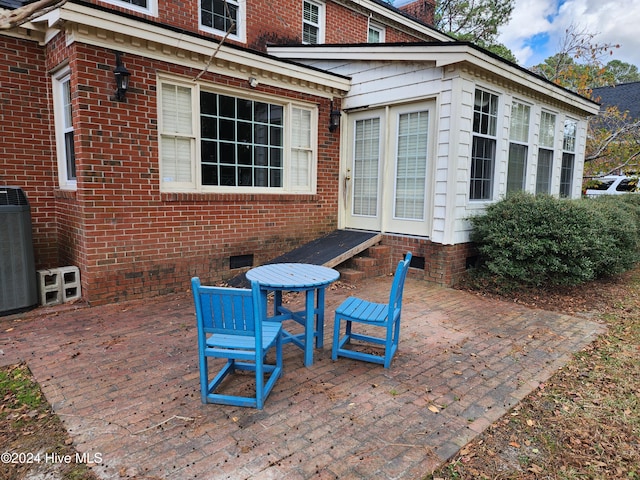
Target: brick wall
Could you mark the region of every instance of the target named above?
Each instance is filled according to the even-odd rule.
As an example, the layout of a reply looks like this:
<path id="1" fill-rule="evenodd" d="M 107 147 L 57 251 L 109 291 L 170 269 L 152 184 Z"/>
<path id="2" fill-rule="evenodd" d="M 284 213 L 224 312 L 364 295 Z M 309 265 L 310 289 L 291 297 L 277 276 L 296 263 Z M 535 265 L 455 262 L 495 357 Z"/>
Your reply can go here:
<path id="1" fill-rule="evenodd" d="M 436 4 L 435 0 L 415 0 L 415 1 L 399 7 L 399 9 L 428 25 L 434 25 L 434 19 Z"/>
<path id="2" fill-rule="evenodd" d="M 266 52 L 266 44 L 302 43 L 302 0 L 253 0 L 246 3 L 246 44 L 227 38 L 226 42 Z M 326 34 L 325 43 L 363 43 L 367 41 L 369 12 L 354 2 L 353 7 L 359 12 L 328 0 L 326 4 Z M 154 17 L 133 11 L 98 0 L 89 0 L 93 3 L 105 8 L 146 19 L 156 23 L 167 25 L 206 36 L 215 36 L 198 28 L 199 12 L 198 8 L 199 2 L 185 2 L 178 0 L 160 1 L 158 16 Z M 416 41 L 427 40 L 422 33 L 411 34 L 407 32 L 406 26 L 401 28 L 397 25 L 386 25 L 386 42 Z M 389 23 L 382 18 L 371 18 L 380 23 Z M 430 4 L 432 0 L 420 0 Z"/>
<path id="3" fill-rule="evenodd" d="M 30 203 L 33 228 L 33 241 L 37 268 L 57 262 L 57 232 L 55 202 L 53 190 L 57 180 L 55 151 L 52 147 L 53 129 L 53 120 L 50 107 L 50 85 L 45 66 L 43 49 L 35 42 L 0 36 L 0 123 L 0 185 L 17 186 L 24 190 Z"/>
<path id="4" fill-rule="evenodd" d="M 115 87 L 112 70 L 115 61 L 114 52 L 75 43 L 67 54 L 71 60 L 77 173 L 77 192 L 57 192 L 57 216 L 62 227 L 60 233 L 62 260 L 67 264 L 80 266 L 83 296 L 94 305 L 186 290 L 191 276 L 198 275 L 208 282 L 230 278 L 240 272 L 229 267 L 229 256 L 253 254 L 256 265 L 336 228 L 338 195 L 339 134 L 328 132 L 329 100 L 296 92 L 285 92 L 260 84 L 256 90 L 319 104 L 319 123 L 317 195 L 177 194 L 160 192 L 157 133 L 156 78 L 157 71 L 170 72 L 192 78 L 200 72 L 128 54 L 122 58 L 132 77 L 126 102 L 115 102 L 112 97 Z M 202 77 L 205 81 L 241 88 L 249 88 L 246 81 L 209 73 Z M 53 50 L 52 57 L 60 56 Z"/>
<path id="5" fill-rule="evenodd" d="M 472 243 L 452 245 L 445 245 L 434 243 L 429 240 L 416 237 L 408 237 L 396 235 L 384 235 L 382 244 L 392 247 L 391 260 L 394 269 L 397 263 L 407 251 L 411 251 L 415 261 L 420 262 L 424 259 L 424 271 L 414 267 L 410 271 L 410 275 L 415 276 L 440 285 L 451 286 L 457 282 L 467 269 L 468 260 L 476 254 Z"/>

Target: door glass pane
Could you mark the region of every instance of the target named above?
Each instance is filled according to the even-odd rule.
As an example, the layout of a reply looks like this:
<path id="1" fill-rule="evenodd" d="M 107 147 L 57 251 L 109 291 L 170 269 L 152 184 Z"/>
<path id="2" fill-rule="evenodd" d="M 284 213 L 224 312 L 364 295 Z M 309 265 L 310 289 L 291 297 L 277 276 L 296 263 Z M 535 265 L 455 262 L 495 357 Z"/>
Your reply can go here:
<path id="1" fill-rule="evenodd" d="M 353 194 L 352 211 L 353 215 L 368 216 L 376 217 L 378 213 L 378 181 L 380 154 L 379 150 L 380 138 L 380 118 L 357 120 L 355 126 L 354 163 L 353 182 Z"/>
<path id="2" fill-rule="evenodd" d="M 428 122 L 428 111 L 422 111 L 399 115 L 399 125 L 396 176 L 394 217 L 401 219 L 424 220 L 426 177 Z"/>

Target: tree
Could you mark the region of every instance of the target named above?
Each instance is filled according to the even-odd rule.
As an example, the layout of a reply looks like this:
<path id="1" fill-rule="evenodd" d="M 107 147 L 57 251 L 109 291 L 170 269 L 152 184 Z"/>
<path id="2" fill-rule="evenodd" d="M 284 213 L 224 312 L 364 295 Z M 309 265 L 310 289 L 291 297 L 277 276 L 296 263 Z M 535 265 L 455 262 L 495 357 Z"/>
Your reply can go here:
<path id="1" fill-rule="evenodd" d="M 613 59 L 605 64 L 604 60 L 612 54 L 615 48 L 619 48 L 618 44 L 601 44 L 594 41 L 598 36 L 572 24 L 566 31 L 557 53 L 530 70 L 555 83 L 585 96 L 591 98 L 593 88 L 614 85 L 621 82 L 640 80 L 637 67 Z M 621 112 L 616 106 L 603 109 L 597 116 L 590 119 L 585 152 L 585 177 L 594 176 L 622 170 L 636 169 L 640 155 L 640 120 L 631 118 L 626 112 Z"/>
<path id="2" fill-rule="evenodd" d="M 515 0 L 441 0 L 437 2 L 435 13 L 435 27 L 461 40 L 469 41 L 485 47 L 496 44 L 498 28 L 509 21 L 514 7 Z"/>
<path id="3" fill-rule="evenodd" d="M 585 157 L 585 176 L 589 177 L 621 171 L 626 171 L 630 173 L 637 173 L 640 156 L 640 120 L 631 118 L 627 112 L 621 112 L 617 107 L 613 106 L 603 109 L 596 117 L 590 118 Z"/>
<path id="4" fill-rule="evenodd" d="M 606 69 L 603 59 L 613 54 L 613 49 L 620 47 L 616 44 L 602 44 L 595 42 L 596 34 L 589 32 L 585 29 L 573 24 L 566 29 L 565 34 L 560 43 L 558 53 L 548 58 L 542 63 L 531 68 L 533 72 L 555 83 L 585 96 L 589 96 L 592 88 L 603 86 L 613 85 L 616 77 Z"/>
<path id="5" fill-rule="evenodd" d="M 606 64 L 606 69 L 613 77 L 613 83 L 617 85 L 618 84 L 640 81 L 640 74 L 637 66 L 618 60 L 612 60 Z"/>

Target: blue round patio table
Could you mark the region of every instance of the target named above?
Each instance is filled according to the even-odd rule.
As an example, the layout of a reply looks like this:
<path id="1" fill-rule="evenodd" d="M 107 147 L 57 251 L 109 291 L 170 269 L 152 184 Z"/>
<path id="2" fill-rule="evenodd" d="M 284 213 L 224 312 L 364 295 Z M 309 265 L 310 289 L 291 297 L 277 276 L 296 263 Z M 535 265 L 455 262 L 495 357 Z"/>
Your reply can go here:
<path id="1" fill-rule="evenodd" d="M 304 350 L 304 363 L 307 367 L 313 365 L 313 338 L 316 337 L 316 348 L 323 348 L 325 288 L 339 278 L 339 272 L 331 268 L 317 265 L 298 263 L 279 263 L 259 266 L 246 272 L 247 280 L 256 281 L 260 284 L 266 312 L 267 293 L 274 290 L 274 317 L 269 317 L 269 321 L 280 320 L 293 320 L 304 326 L 304 334 L 293 334 L 283 329 L 283 342 L 292 342 Z M 282 291 L 302 291 L 306 293 L 305 310 L 297 312 L 292 311 L 282 305 Z"/>

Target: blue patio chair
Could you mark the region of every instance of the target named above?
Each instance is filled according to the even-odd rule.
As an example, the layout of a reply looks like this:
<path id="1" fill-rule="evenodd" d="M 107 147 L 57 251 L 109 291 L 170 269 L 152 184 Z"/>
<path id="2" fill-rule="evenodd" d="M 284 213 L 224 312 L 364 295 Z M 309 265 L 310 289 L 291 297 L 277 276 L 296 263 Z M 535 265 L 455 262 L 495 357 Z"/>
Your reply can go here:
<path id="1" fill-rule="evenodd" d="M 251 282 L 251 289 L 225 288 L 201 285 L 199 278 L 195 277 L 191 281 L 195 305 L 198 333 L 198 346 L 201 398 L 203 403 L 213 403 L 262 409 L 266 398 L 271 391 L 277 379 L 281 376 L 283 364 L 282 349 L 281 323 L 263 321 L 262 302 L 258 282 Z M 237 370 L 255 371 L 255 397 L 250 397 L 220 393 L 221 385 L 225 379 Z M 224 358 L 228 361 L 212 380 L 209 379 L 209 366 L 207 361 L 211 358 Z M 265 356 L 273 346 L 276 352 L 275 365 L 265 363 Z M 265 374 L 269 377 L 265 384 Z M 230 389 L 230 385 L 223 386 Z"/>
<path id="2" fill-rule="evenodd" d="M 336 309 L 335 313 L 332 357 L 334 361 L 339 356 L 382 364 L 388 369 L 392 359 L 397 350 L 399 341 L 402 300 L 404 285 L 412 255 L 409 251 L 404 258 L 397 266 L 390 293 L 389 303 L 384 304 L 371 302 L 355 297 L 349 297 Z M 347 349 L 345 345 L 350 344 L 352 339 L 384 346 L 384 355 L 368 353 L 351 348 Z M 352 326 L 353 322 L 386 329 L 384 338 L 366 334 L 352 332 Z M 345 335 L 340 339 L 341 321 L 346 321 Z"/>

